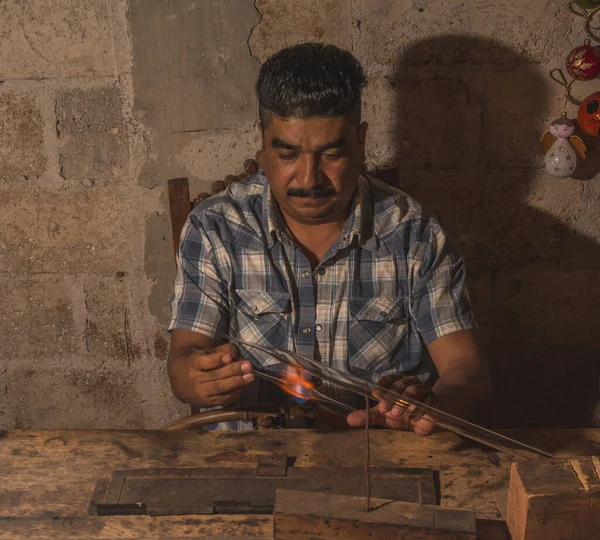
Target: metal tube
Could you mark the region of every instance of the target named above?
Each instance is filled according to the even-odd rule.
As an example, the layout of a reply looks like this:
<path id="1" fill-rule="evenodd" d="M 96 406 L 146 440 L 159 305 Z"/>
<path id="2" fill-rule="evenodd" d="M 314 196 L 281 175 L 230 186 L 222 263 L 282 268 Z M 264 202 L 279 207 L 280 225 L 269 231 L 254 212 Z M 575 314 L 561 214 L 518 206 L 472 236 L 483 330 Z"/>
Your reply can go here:
<path id="1" fill-rule="evenodd" d="M 209 411 L 185 417 L 174 421 L 160 428 L 162 430 L 176 431 L 190 429 L 197 429 L 207 425 L 229 421 L 252 421 L 256 420 L 260 417 L 272 417 L 277 415 L 274 413 L 267 413 L 263 411 L 241 410 L 219 410 Z"/>

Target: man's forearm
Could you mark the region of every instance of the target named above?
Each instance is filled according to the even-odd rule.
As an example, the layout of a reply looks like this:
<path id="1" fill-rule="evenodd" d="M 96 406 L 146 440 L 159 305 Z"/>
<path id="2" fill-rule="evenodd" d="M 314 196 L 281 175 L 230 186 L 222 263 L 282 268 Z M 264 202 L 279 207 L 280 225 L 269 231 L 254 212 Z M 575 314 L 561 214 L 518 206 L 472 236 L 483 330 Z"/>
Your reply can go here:
<path id="1" fill-rule="evenodd" d="M 194 386 L 190 364 L 190 357 L 194 351 L 204 349 L 210 349 L 216 345 L 212 338 L 194 332 L 174 330 L 172 336 L 171 344 L 167 362 L 167 369 L 173 394 L 178 399 L 184 403 L 195 406 L 205 406 L 198 402 L 198 397 L 194 390 Z"/>
<path id="2" fill-rule="evenodd" d="M 489 369 L 485 356 L 480 343 L 478 332 L 474 330 L 463 330 L 446 335 L 435 340 L 427 346 L 439 374 L 439 378 L 433 387 L 434 397 L 431 404 L 451 414 L 467 419 L 472 419 L 485 409 L 491 395 L 491 383 Z"/>
<path id="3" fill-rule="evenodd" d="M 474 373 L 467 370 L 448 370 L 440 376 L 433 388 L 434 395 L 431 401 L 431 405 L 444 411 L 464 419 L 473 419 L 488 406 L 491 395 L 491 385 L 489 376 L 484 370 Z"/>
<path id="4" fill-rule="evenodd" d="M 173 394 L 176 398 L 185 403 L 192 405 L 200 405 L 194 402 L 194 396 L 192 390 L 192 386 L 189 379 L 189 357 L 193 349 L 191 347 L 189 351 L 171 351 L 168 358 L 167 369 Z"/>

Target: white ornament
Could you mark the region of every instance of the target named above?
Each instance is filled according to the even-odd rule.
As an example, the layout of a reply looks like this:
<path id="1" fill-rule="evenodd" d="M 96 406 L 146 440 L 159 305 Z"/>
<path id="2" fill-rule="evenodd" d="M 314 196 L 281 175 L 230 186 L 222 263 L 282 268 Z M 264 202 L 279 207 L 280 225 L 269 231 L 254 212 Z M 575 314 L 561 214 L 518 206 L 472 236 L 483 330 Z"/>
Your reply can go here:
<path id="1" fill-rule="evenodd" d="M 586 147 L 582 140 L 574 134 L 576 124 L 575 120 L 568 119 L 564 111 L 560 118 L 552 122 L 549 130 L 544 133 L 541 139 L 542 149 L 547 172 L 552 176 L 561 178 L 565 178 L 571 176 L 575 170 L 578 158 L 585 159 Z"/>
<path id="2" fill-rule="evenodd" d="M 577 156 L 574 150 L 567 140 L 559 138 L 557 139 L 547 152 L 544 159 L 547 172 L 552 176 L 562 178 L 569 177 L 575 170 L 577 163 Z"/>

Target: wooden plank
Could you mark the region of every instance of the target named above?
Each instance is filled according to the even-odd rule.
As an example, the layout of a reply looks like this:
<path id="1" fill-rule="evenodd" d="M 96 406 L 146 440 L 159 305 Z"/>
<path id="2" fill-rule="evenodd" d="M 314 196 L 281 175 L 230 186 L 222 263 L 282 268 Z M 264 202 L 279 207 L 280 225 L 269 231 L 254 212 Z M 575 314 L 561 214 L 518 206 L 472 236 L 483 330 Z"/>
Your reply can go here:
<path id="1" fill-rule="evenodd" d="M 148 540 L 153 539 L 169 540 L 201 538 L 207 540 L 240 540 L 250 538 L 257 540 L 272 540 L 272 516 L 163 516 L 159 517 L 141 516 L 114 516 L 106 518 L 77 517 L 73 518 L 48 518 L 35 520 L 28 518 L 0 518 L 0 540 L 59 540 L 116 540 L 131 539 Z"/>
<path id="2" fill-rule="evenodd" d="M 250 538 L 257 540 L 271 540 L 273 536 L 273 520 L 270 516 L 163 516 L 159 517 L 137 516 L 102 518 L 18 518 L 0 518 L 0 540 L 74 540 L 89 540 L 156 539 L 166 540 L 182 538 L 203 538 L 207 540 L 238 540 Z M 477 519 L 478 540 L 512 540 L 504 521 Z"/>
<path id="3" fill-rule="evenodd" d="M 168 190 L 169 208 L 173 242 L 174 252 L 176 257 L 178 251 L 181 233 L 191 209 L 189 186 L 187 178 L 176 178 L 168 180 Z"/>
<path id="4" fill-rule="evenodd" d="M 538 460 L 512 464 L 511 469 L 507 508 L 507 523 L 514 540 L 557 540 L 568 538 L 573 540 L 594 538 L 600 536 L 600 459 L 596 456 L 591 456 L 559 460 Z"/>
<path id="5" fill-rule="evenodd" d="M 366 538 L 384 538 L 390 540 L 423 540 L 434 539 L 475 540 L 477 536 L 475 516 L 473 512 L 462 510 L 452 510 L 430 505 L 378 499 L 371 499 L 372 510 L 366 511 L 366 498 L 316 492 L 289 490 L 278 490 L 273 517 L 275 540 L 289 540 L 300 538 L 359 540 Z"/>

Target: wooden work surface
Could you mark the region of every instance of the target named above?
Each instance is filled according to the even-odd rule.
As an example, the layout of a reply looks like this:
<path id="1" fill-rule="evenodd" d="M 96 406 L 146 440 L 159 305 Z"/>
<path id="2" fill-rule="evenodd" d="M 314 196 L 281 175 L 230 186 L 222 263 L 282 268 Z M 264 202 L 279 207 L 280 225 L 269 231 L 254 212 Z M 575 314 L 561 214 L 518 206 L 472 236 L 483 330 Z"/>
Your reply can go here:
<path id="1" fill-rule="evenodd" d="M 95 518 L 87 516 L 87 508 L 97 479 L 109 477 L 113 470 L 156 467 L 255 466 L 258 456 L 278 452 L 297 457 L 296 466 L 356 466 L 365 463 L 364 431 L 319 433 L 308 430 L 278 430 L 234 433 L 194 432 L 81 430 L 65 431 L 15 431 L 0 432 L 0 538 L 78 538 L 206 538 L 211 539 L 272 538 L 272 517 L 263 515 L 241 516 L 187 516 L 165 517 L 130 516 Z M 492 492 L 507 486 L 510 461 L 508 456 L 481 448 L 450 433 L 441 433 L 425 438 L 413 434 L 375 429 L 371 434 L 371 465 L 378 466 L 422 467 L 440 470 L 441 506 L 476 510 L 481 538 L 507 538 L 503 528 L 489 527 L 490 521 L 500 518 Z M 506 434 L 561 456 L 600 455 L 600 429 L 583 430 L 513 431 Z"/>

